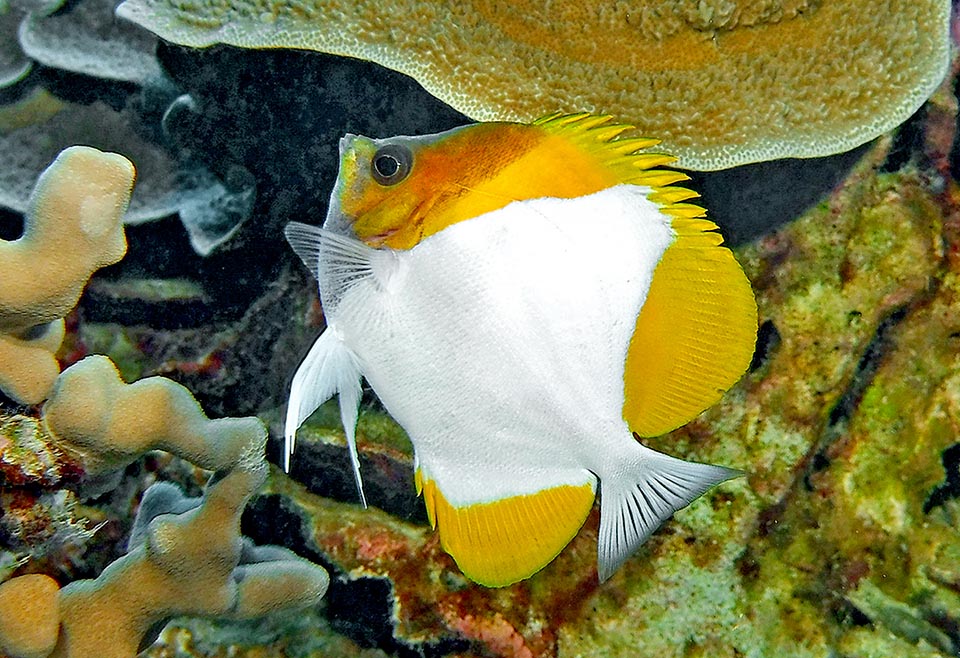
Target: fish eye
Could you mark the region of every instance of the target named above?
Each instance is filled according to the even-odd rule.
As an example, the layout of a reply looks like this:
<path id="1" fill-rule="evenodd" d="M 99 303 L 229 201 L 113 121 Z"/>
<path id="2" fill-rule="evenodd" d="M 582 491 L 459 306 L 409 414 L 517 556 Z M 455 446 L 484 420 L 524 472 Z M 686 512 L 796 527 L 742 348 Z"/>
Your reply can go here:
<path id="1" fill-rule="evenodd" d="M 386 186 L 394 185 L 402 181 L 408 175 L 412 165 L 412 153 L 406 147 L 396 144 L 391 144 L 378 149 L 371 160 L 371 173 L 374 179 L 379 183 Z"/>

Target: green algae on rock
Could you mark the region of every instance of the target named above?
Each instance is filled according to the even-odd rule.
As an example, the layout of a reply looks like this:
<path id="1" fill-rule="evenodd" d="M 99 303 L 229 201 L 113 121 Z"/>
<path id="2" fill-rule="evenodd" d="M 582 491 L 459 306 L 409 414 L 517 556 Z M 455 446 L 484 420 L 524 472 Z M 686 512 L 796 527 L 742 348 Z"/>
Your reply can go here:
<path id="1" fill-rule="evenodd" d="M 663 139 L 662 149 L 679 157 L 678 166 L 707 170 L 772 159 L 824 155 L 846 151 L 877 136 L 906 120 L 942 80 L 948 62 L 948 0 L 824 0 L 820 2 L 769 2 L 758 0 L 679 2 L 533 2 L 516 5 L 479 0 L 461 1 L 346 2 L 231 0 L 125 0 L 116 12 L 170 41 L 197 48 L 219 43 L 249 48 L 300 48 L 369 60 L 414 77 L 428 91 L 473 119 L 529 121 L 554 112 L 610 113 L 635 126 L 644 135 Z"/>
<path id="2" fill-rule="evenodd" d="M 960 326 L 955 273 L 946 271 L 941 239 L 945 219 L 943 209 L 916 171 L 877 174 L 883 151 L 871 154 L 840 191 L 794 224 L 744 250 L 743 262 L 757 289 L 762 318 L 776 325 L 780 341 L 734 394 L 690 426 L 658 441 L 707 451 L 704 457 L 748 465 L 750 490 L 732 499 L 740 521 L 687 530 L 692 514 L 678 515 L 673 527 L 691 538 L 702 564 L 690 564 L 690 552 L 671 536 L 653 537 L 649 564 L 629 564 L 629 573 L 592 597 L 589 614 L 562 628 L 559 655 L 628 656 L 633 642 L 658 655 L 953 655 L 957 650 L 957 589 L 929 579 L 930 571 L 957 574 L 958 533 L 946 514 L 924 512 L 925 500 L 944 476 L 939 455 L 957 441 L 956 423 L 960 422 L 954 337 Z M 732 543 L 726 562 L 703 561 L 702 537 Z M 697 615 L 690 607 L 708 591 L 718 611 Z"/>

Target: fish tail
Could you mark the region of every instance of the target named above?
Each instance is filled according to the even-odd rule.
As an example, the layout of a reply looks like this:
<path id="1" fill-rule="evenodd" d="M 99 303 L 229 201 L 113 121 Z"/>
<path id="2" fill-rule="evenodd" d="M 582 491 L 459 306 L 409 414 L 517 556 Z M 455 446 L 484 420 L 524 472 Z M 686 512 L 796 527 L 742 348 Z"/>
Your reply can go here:
<path id="1" fill-rule="evenodd" d="M 607 580 L 640 545 L 667 519 L 675 512 L 685 507 L 712 487 L 726 480 L 742 475 L 741 471 L 720 466 L 686 461 L 663 454 L 638 444 L 633 462 L 625 473 L 601 480 L 601 515 L 598 548 L 598 574 L 601 582 Z"/>

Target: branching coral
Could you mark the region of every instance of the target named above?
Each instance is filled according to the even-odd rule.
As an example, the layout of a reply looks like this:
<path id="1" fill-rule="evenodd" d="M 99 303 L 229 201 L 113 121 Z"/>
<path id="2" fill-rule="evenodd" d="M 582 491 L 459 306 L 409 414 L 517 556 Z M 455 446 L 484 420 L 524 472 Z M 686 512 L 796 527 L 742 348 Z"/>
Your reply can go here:
<path id="1" fill-rule="evenodd" d="M 125 157 L 86 147 L 72 147 L 63 151 L 38 180 L 30 200 L 23 236 L 17 241 L 0 243 L 0 329 L 8 332 L 25 329 L 63 317 L 76 303 L 87 280 L 94 270 L 120 260 L 126 252 L 126 242 L 122 226 L 122 216 L 128 203 L 135 175 L 133 165 Z"/>
<path id="2" fill-rule="evenodd" d="M 262 445 L 251 452 L 250 436 L 263 432 L 261 423 L 254 418 L 228 418 L 213 420 L 207 418 L 190 392 L 182 386 L 162 377 L 152 377 L 128 385 L 123 383 L 113 363 L 104 356 L 90 356 L 67 369 L 57 379 L 53 392 L 43 407 L 43 418 L 50 432 L 81 454 L 84 470 L 93 475 L 122 468 L 149 450 L 160 449 L 172 452 L 207 470 L 221 471 L 231 469 L 244 462 L 259 463 L 262 459 Z"/>
<path id="3" fill-rule="evenodd" d="M 109 565 L 97 579 L 71 582 L 61 589 L 50 577 L 33 574 L 17 577 L 0 585 L 0 650 L 15 658 L 131 658 L 174 615 L 250 618 L 278 608 L 316 604 L 329 584 L 325 570 L 280 547 L 256 547 L 240 535 L 240 517 L 248 501 L 264 482 L 267 470 L 264 454 L 267 431 L 257 418 L 208 419 L 188 389 L 160 376 L 125 385 L 107 357 L 91 356 L 59 373 L 53 356 L 63 336 L 62 316 L 75 302 L 93 268 L 121 259 L 127 245 L 120 220 L 129 197 L 134 169 L 124 157 L 75 146 L 63 153 L 36 185 L 23 239 L 0 247 L 0 329 L 0 362 L 5 372 L 0 384 L 17 398 L 38 401 L 50 393 L 40 419 L 58 449 L 75 453 L 87 477 L 97 477 L 130 464 L 145 452 L 161 448 L 214 472 L 202 498 L 187 499 L 171 484 L 157 483 L 144 494 L 126 555 Z"/>
<path id="4" fill-rule="evenodd" d="M 116 11 L 170 41 L 199 48 L 220 42 L 250 48 L 301 48 L 366 59 L 412 76 L 432 94 L 475 119 L 528 121 L 553 112 L 609 112 L 663 141 L 663 149 L 680 157 L 679 165 L 696 169 L 717 169 L 774 158 L 820 156 L 850 149 L 900 124 L 922 104 L 947 72 L 950 2 L 946 0 L 726 0 L 618 2 L 568 0 L 509 3 L 480 0 L 437 2 L 433 0 L 374 1 L 260 0 L 125 0 Z"/>
<path id="5" fill-rule="evenodd" d="M 127 250 L 122 218 L 128 204 L 135 175 L 133 164 L 122 156 L 86 147 L 72 147 L 63 151 L 38 180 L 30 199 L 22 238 L 12 242 L 0 241 L 0 390 L 23 403 L 37 403 L 45 398 L 59 370 L 52 357 L 64 335 L 60 320 L 76 303 L 93 270 L 120 260 Z"/>

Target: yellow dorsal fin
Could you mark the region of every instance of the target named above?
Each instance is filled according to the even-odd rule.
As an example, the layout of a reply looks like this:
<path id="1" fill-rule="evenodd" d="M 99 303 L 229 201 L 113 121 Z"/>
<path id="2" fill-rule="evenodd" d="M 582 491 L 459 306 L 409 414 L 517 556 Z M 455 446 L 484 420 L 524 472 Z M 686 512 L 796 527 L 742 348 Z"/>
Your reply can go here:
<path id="1" fill-rule="evenodd" d="M 676 240 L 665 252 L 654 273 L 652 284 L 637 320 L 625 363 L 625 399 L 623 415 L 631 430 L 642 436 L 655 436 L 668 432 L 685 423 L 719 400 L 723 393 L 738 380 L 748 366 L 752 357 L 757 329 L 757 308 L 750 284 L 730 250 L 721 245 L 722 239 L 715 224 L 694 214 L 695 205 L 678 204 L 664 211 L 673 216 L 672 226 L 676 233 Z"/>
<path id="2" fill-rule="evenodd" d="M 434 136 L 395 138 L 386 141 L 408 147 L 414 160 L 408 176 L 399 183 L 385 188 L 370 177 L 370 164 L 380 142 L 356 137 L 344 155 L 337 190 L 341 211 L 352 220 L 358 237 L 372 244 L 406 250 L 451 225 L 503 207 L 512 202 L 542 197 L 577 198 L 621 183 L 648 186 L 666 211 L 676 203 L 693 209 L 684 212 L 703 213 L 698 207 L 679 203 L 697 194 L 673 185 L 689 178 L 685 173 L 660 168 L 674 161 L 671 155 L 643 151 L 657 144 L 657 140 L 622 136 L 634 127 L 615 122 L 608 116 L 578 114 L 548 116 L 529 124 L 507 123 L 477 123 Z"/>
<path id="3" fill-rule="evenodd" d="M 595 487 L 593 482 L 556 486 L 532 494 L 513 496 L 489 502 L 456 507 L 449 503 L 432 480 L 423 478 L 418 472 L 417 480 L 422 489 L 430 523 L 439 531 L 441 546 L 452 556 L 463 573 L 473 581 L 489 587 L 503 587 L 529 577 L 551 562 L 578 532 L 594 503 Z"/>
<path id="4" fill-rule="evenodd" d="M 576 146 L 585 154 L 589 154 L 597 164 L 610 174 L 609 185 L 628 183 L 643 185 L 648 184 L 643 180 L 645 171 L 673 162 L 676 158 L 666 154 L 637 152 L 658 145 L 659 140 L 647 138 L 622 138 L 623 133 L 635 129 L 631 125 L 614 122 L 610 115 L 574 114 L 556 114 L 537 119 L 533 125 Z M 680 174 L 678 180 L 688 179 L 686 175 Z M 591 193 L 599 190 L 594 189 L 583 193 Z"/>

